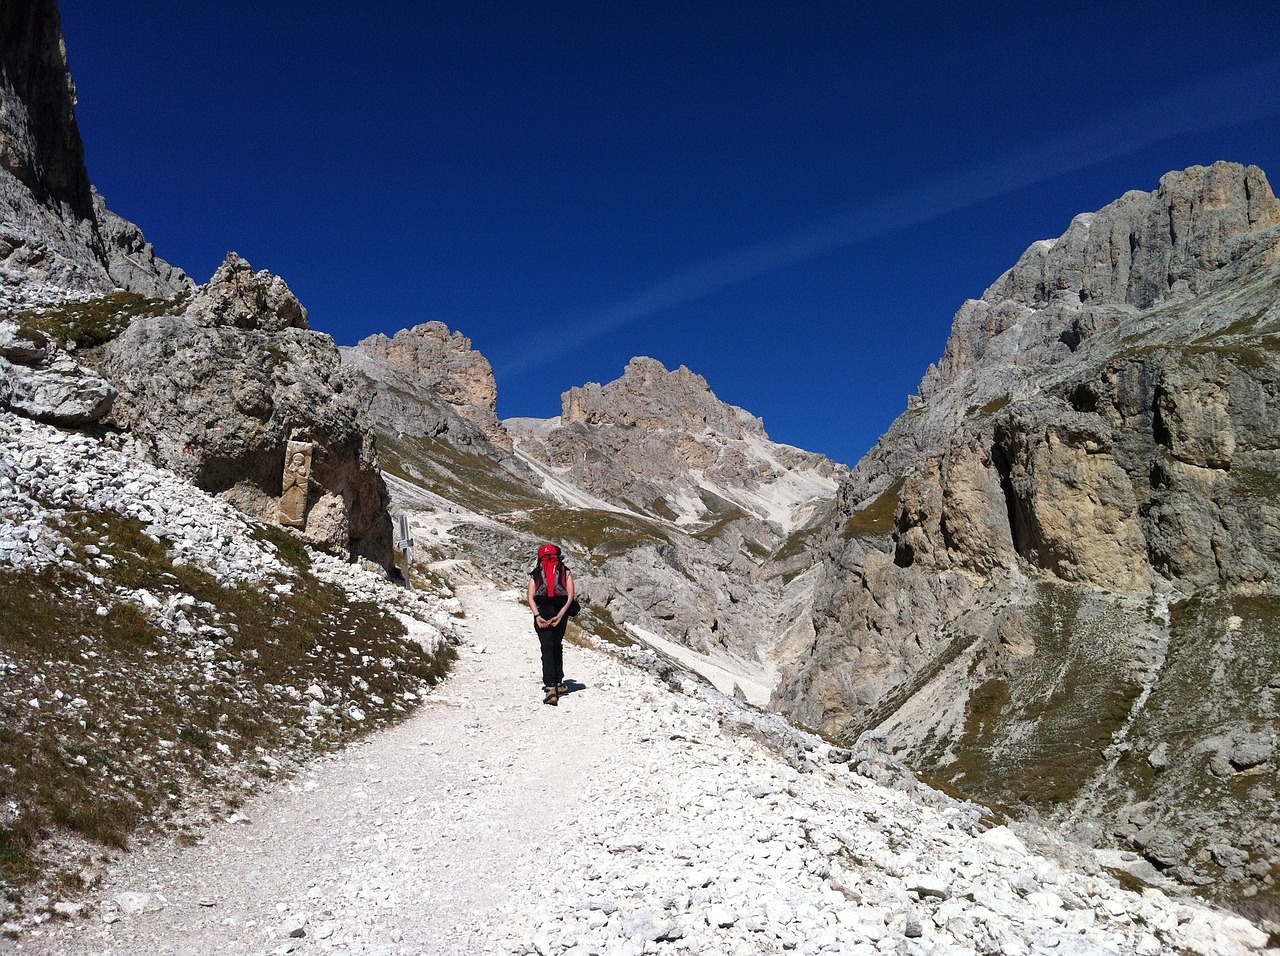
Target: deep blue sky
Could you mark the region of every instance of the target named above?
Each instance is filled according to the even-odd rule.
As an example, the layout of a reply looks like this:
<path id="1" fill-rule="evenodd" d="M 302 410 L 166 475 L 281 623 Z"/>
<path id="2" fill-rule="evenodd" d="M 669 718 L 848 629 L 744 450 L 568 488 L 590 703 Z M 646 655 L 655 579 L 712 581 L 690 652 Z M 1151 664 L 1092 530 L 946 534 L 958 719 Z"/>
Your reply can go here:
<path id="1" fill-rule="evenodd" d="M 229 249 L 283 276 L 310 312 L 311 324 L 343 343 L 435 319 L 465 333 L 496 368 L 500 415 L 555 416 L 567 387 L 616 379 L 631 356 L 644 354 L 703 373 L 719 396 L 762 417 L 772 438 L 854 463 L 902 410 L 929 362 L 940 357 L 954 312 L 1011 266 L 1030 242 L 1062 234 L 1074 214 L 1099 208 L 1130 189 L 1153 190 L 1164 171 L 1224 159 L 1261 165 L 1280 187 L 1280 5 L 1274 0 L 917 3 L 723 0 L 627 3 L 471 0 L 408 2 L 62 0 L 63 24 L 91 177 L 114 210 L 139 224 L 162 256 L 205 282 Z"/>

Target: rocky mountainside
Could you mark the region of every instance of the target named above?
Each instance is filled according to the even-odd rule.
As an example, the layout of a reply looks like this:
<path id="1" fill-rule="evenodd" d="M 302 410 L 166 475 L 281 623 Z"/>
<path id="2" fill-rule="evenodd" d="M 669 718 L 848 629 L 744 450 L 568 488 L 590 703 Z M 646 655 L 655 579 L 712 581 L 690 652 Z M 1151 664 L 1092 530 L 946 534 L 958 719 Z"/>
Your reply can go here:
<path id="1" fill-rule="evenodd" d="M 1037 243 L 982 296 L 960 309 L 942 361 L 926 373 L 917 398 L 843 488 L 840 513 L 825 533 L 826 560 L 814 600 L 815 638 L 786 673 L 773 703 L 813 726 L 847 738 L 877 728 L 908 761 L 994 803 L 1051 816 L 1091 843 L 1141 854 L 1142 864 L 1275 914 L 1280 863 L 1275 751 L 1280 664 L 1280 508 L 1276 505 L 1280 396 L 1280 207 L 1260 169 L 1223 163 L 1168 174 L 1153 193 L 1132 192 L 1095 214 L 1078 216 L 1060 239 Z"/>
<path id="2" fill-rule="evenodd" d="M 81 139 L 74 117 L 75 87 L 68 70 L 56 0 L 8 0 L 0 11 L 0 305 L 26 305 L 65 301 L 69 293 L 80 296 L 103 295 L 121 290 L 147 297 L 170 297 L 192 286 L 185 274 L 161 260 L 136 226 L 111 213 L 89 182 Z"/>
<path id="3" fill-rule="evenodd" d="M 492 419 L 492 383 L 487 363 L 470 353 L 468 340 L 434 323 L 343 349 L 343 360 L 372 383 L 377 394 L 372 413 L 394 508 L 411 519 L 419 562 L 464 559 L 519 587 L 526 581 L 530 557 L 540 540 L 557 540 L 565 548 L 587 602 L 590 627 L 626 644 L 641 634 L 761 705 L 775 684 L 776 634 L 807 626 L 807 615 L 796 613 L 793 581 L 807 563 L 803 542 L 834 503 L 835 490 L 848 469 L 821 456 L 769 441 L 760 420 L 717 399 L 703 378 L 683 368 L 670 372 L 653 359 L 634 359 L 617 382 L 569 390 L 563 397 L 564 414 L 556 420 Z"/>
<path id="4" fill-rule="evenodd" d="M 344 368 L 332 337 L 309 329 L 305 311 L 283 280 L 231 254 L 206 285 L 172 310 L 135 317 L 123 331 L 85 356 L 121 392 L 105 422 L 127 431 L 158 462 L 263 521 L 277 521 L 291 447 L 306 446 L 310 469 L 302 490 L 300 520 L 291 523 L 303 539 L 332 552 L 366 558 L 387 568 L 392 563 L 392 540 L 386 488 L 376 464 L 374 442 L 365 414 L 372 397 Z"/>
<path id="5" fill-rule="evenodd" d="M 93 852 L 81 839 L 120 843 L 147 821 L 196 819 L 245 769 L 271 778 L 286 761 L 406 712 L 438 672 L 450 605 L 441 577 L 522 586 L 537 542 L 563 543 L 586 598 L 579 629 L 620 645 L 643 642 L 735 694 L 866 750 L 883 748 L 1010 815 L 1036 815 L 1091 846 L 1108 866 L 1168 889 L 1197 887 L 1253 916 L 1275 919 L 1280 905 L 1280 801 L 1276 796 L 1280 597 L 1277 593 L 1280 337 L 1280 208 L 1262 171 L 1224 163 L 1167 175 L 1154 193 L 1133 192 L 1029 251 L 978 300 L 962 307 L 944 355 L 904 414 L 856 470 L 769 440 L 759 419 L 720 401 L 700 375 L 637 357 L 617 381 L 569 390 L 558 420 L 497 420 L 493 372 L 464 336 L 434 322 L 342 349 L 314 329 L 284 280 L 231 255 L 203 287 L 158 260 L 135 228 L 108 213 L 88 182 L 54 3 L 16 0 L 0 10 L 0 665 L 6 808 L 0 819 L 0 876 L 10 889 Z M 408 517 L 415 543 L 404 573 L 418 594 L 391 585 L 393 512 Z"/>
<path id="6" fill-rule="evenodd" d="M 15 0 L 0 9 L 0 406 L 41 422 L 124 431 L 138 451 L 262 520 L 276 522 L 288 482 L 295 489 L 288 522 L 305 541 L 390 568 L 392 553 L 386 489 L 375 463 L 373 441 L 363 416 L 372 396 L 344 371 L 332 338 L 308 329 L 305 310 L 279 277 L 255 271 L 234 253 L 203 287 L 159 259 L 136 227 L 114 216 L 91 188 L 74 113 L 75 95 L 54 0 Z M 306 468 L 291 475 L 285 465 L 295 460 Z"/>
<path id="7" fill-rule="evenodd" d="M 559 422 L 511 421 L 520 452 L 552 470 L 561 478 L 619 506 L 688 527 L 724 520 L 727 515 L 770 526 L 778 533 L 787 533 L 811 520 L 819 503 L 830 500 L 847 469 L 823 456 L 769 441 L 761 419 L 717 399 L 704 378 L 683 367 L 671 372 L 653 358 L 633 358 L 618 381 L 603 385 L 592 383 L 566 392 Z"/>

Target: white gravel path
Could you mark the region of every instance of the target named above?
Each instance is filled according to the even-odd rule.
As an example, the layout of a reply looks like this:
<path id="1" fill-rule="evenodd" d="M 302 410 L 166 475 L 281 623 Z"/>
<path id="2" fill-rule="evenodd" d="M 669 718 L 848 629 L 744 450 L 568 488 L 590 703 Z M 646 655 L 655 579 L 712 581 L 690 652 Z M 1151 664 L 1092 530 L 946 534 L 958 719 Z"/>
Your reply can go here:
<path id="1" fill-rule="evenodd" d="M 853 772 L 822 744 L 788 762 L 760 742 L 778 727 L 687 679 L 676 680 L 683 693 L 609 655 L 566 647 L 566 675 L 582 686 L 554 708 L 541 704 L 536 643 L 520 594 L 484 586 L 462 589 L 468 641 L 453 675 L 411 720 L 312 766 L 291 783 L 243 807 L 244 823 L 222 823 L 194 848 L 165 847 L 129 856 L 99 888 L 105 906 L 86 919 L 43 928 L 11 945 L 15 952 L 83 956 L 103 954 L 330 953 L 349 956 L 498 953 L 628 956 L 667 954 L 845 953 L 860 956 L 1171 956 L 1185 953 L 1230 956 L 1258 951 L 1267 937 L 1243 920 L 1167 897 L 1157 890 L 1129 894 L 1088 864 L 1082 871 L 1036 854 L 1004 826 L 984 831 L 975 808 L 938 796 L 924 801 Z"/>
<path id="2" fill-rule="evenodd" d="M 472 616 L 460 625 L 467 638 L 455 671 L 411 720 L 313 765 L 289 785 L 250 802 L 240 812 L 247 822 L 221 823 L 194 848 L 162 847 L 128 857 L 100 890 L 111 924 L 97 917 L 13 944 L 19 952 L 58 954 L 182 954 L 271 952 L 285 945 L 290 921 L 305 915 L 305 940 L 355 949 L 384 946 L 410 952 L 480 952 L 495 907 L 505 901 L 514 886 L 530 881 L 537 851 L 554 843 L 549 824 L 571 814 L 575 793 L 613 742 L 600 732 L 605 710 L 619 705 L 595 687 L 604 658 L 566 647 L 568 676 L 586 686 L 554 708 L 541 704 L 537 641 L 524 603 L 490 589 L 463 595 Z M 111 901 L 125 893 L 148 896 L 125 898 L 127 908 L 164 903 L 158 911 L 122 915 Z"/>

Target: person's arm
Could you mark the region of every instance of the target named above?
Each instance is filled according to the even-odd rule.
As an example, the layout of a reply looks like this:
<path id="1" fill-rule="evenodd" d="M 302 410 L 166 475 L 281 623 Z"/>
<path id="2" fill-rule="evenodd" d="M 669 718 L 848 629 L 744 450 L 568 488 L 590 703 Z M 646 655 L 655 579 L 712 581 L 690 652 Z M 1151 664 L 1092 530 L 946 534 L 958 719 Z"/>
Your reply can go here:
<path id="1" fill-rule="evenodd" d="M 527 589 L 527 603 L 535 617 L 535 624 L 542 621 L 535 602 L 536 584 L 531 576 Z M 545 621 L 537 625 L 540 626 L 545 626 Z"/>
<path id="2" fill-rule="evenodd" d="M 568 612 L 568 608 L 573 601 L 575 594 L 575 586 L 572 574 L 566 574 L 566 602 L 561 608 L 558 614 L 549 622 L 551 626 L 558 625 Z"/>

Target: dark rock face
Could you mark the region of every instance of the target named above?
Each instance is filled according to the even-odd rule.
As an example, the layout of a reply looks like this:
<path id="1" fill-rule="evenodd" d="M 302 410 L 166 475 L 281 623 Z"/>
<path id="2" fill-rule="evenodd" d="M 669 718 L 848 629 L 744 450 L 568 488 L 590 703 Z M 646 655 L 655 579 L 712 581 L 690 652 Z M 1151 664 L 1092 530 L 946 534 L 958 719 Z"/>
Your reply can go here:
<path id="1" fill-rule="evenodd" d="M 280 278 L 265 271 L 253 272 L 247 262 L 232 253 L 208 283 L 196 292 L 183 314 L 140 317 L 103 349 L 100 370 L 121 392 L 110 420 L 146 442 L 160 463 L 264 521 L 274 521 L 281 492 L 287 444 L 290 440 L 315 442 L 305 537 L 322 548 L 390 566 L 392 555 L 388 495 L 377 467 L 373 438 L 364 416 L 371 396 L 344 368 L 332 338 L 307 329 L 305 311 Z"/>
<path id="2" fill-rule="evenodd" d="M 83 146 L 74 117 L 75 89 L 68 69 L 55 0 L 8 0 L 0 10 L 0 306 L 51 302 L 68 294 L 104 294 L 118 289 L 167 298 L 193 285 L 183 273 L 158 258 L 137 227 L 110 212 L 92 187 L 85 166 Z"/>
<path id="3" fill-rule="evenodd" d="M 1224 900 L 1280 898 L 1266 876 L 1276 859 L 1277 781 L 1271 746 L 1280 724 L 1272 676 L 1280 670 L 1280 433 L 1280 207 L 1260 169 L 1221 163 L 1166 175 L 1153 193 L 1130 193 L 1098 213 L 1077 217 L 1060 240 L 1037 243 L 978 300 L 959 310 L 942 362 L 926 374 L 917 400 L 858 467 L 843 492 L 840 524 L 828 530 L 822 582 L 815 588 L 815 640 L 784 678 L 774 702 L 813 726 L 848 735 L 879 726 L 899 752 L 990 801 L 1052 815 L 1112 845 L 1137 851 L 1186 883 L 1213 883 Z M 1209 846 L 1218 843 L 1267 858 L 1253 871 L 1217 864 Z M 1129 828 L 1127 806 L 1147 802 L 1160 829 Z M 867 514 L 892 510 L 891 533 L 866 533 Z M 1239 739 L 1266 744 L 1233 761 Z"/>
<path id="4" fill-rule="evenodd" d="M 0 165 L 25 185 L 39 205 L 65 207 L 79 220 L 95 219 L 90 182 L 85 167 L 83 147 L 74 117 L 75 91 L 67 66 L 56 0 L 9 0 L 0 11 L 0 70 L 4 104 L 0 114 Z"/>

